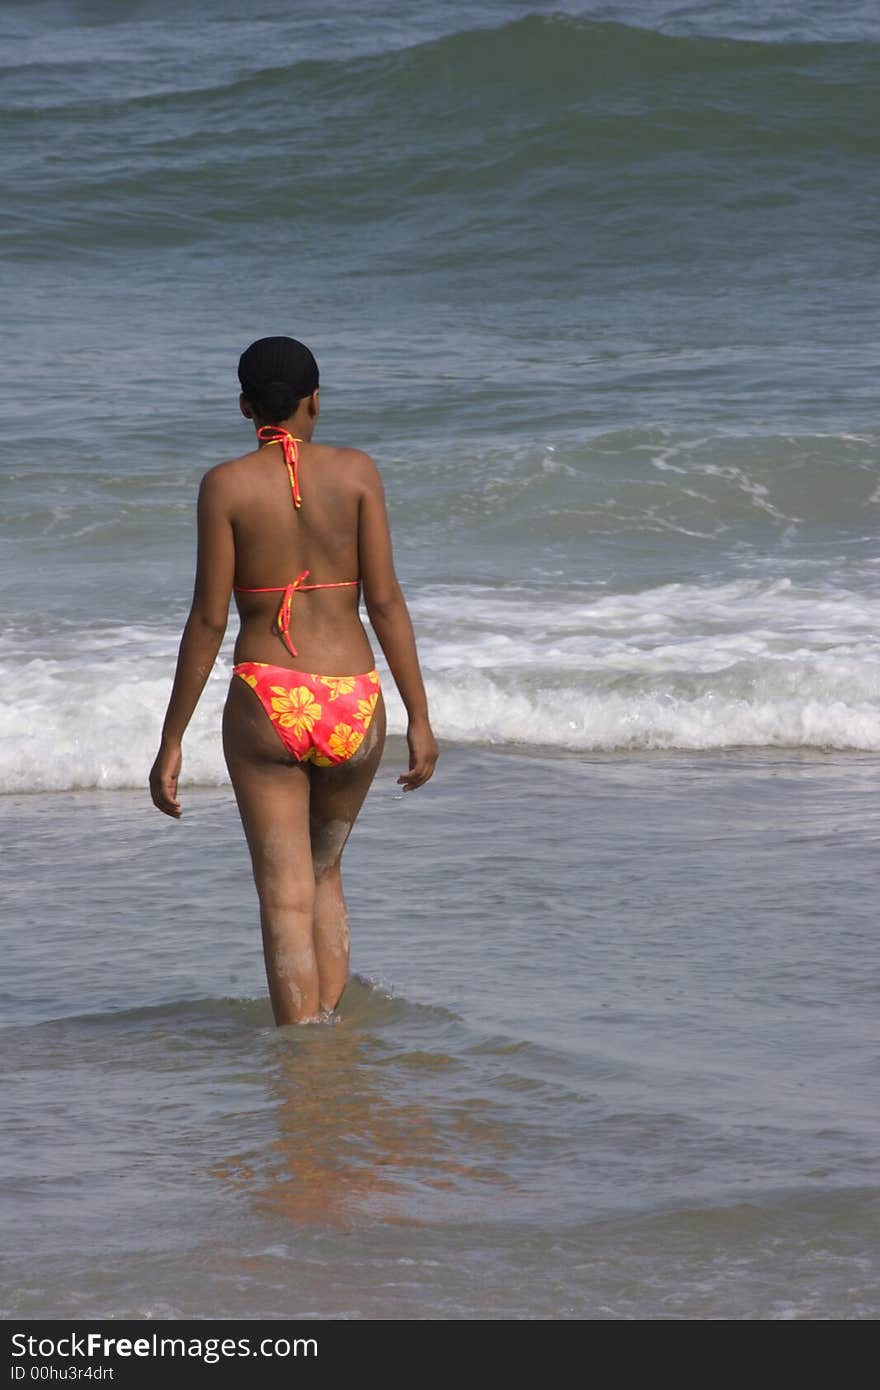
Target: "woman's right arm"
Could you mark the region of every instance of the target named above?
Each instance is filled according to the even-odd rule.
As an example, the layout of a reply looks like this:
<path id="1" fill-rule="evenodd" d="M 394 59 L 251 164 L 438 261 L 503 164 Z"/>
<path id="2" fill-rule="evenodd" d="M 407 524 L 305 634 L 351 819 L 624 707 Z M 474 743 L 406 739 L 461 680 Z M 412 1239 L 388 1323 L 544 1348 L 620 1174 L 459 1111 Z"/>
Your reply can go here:
<path id="1" fill-rule="evenodd" d="M 397 780 L 407 791 L 420 786 L 432 776 L 440 752 L 430 724 L 427 701 L 410 616 L 394 570 L 390 532 L 382 484 L 374 464 L 363 454 L 364 483 L 359 512 L 359 564 L 365 605 L 371 624 L 385 656 L 408 715 L 407 738 L 410 756 L 410 769 Z"/>
<path id="2" fill-rule="evenodd" d="M 213 667 L 225 632 L 233 580 L 235 556 L 227 493 L 222 469 L 214 469 L 205 475 L 200 486 L 197 517 L 198 531 L 198 553 L 193 601 L 181 640 L 174 682 L 163 726 L 160 747 L 150 773 L 151 796 L 156 808 L 175 819 L 182 815 L 178 792 L 178 783 L 182 762 L 182 738 Z"/>

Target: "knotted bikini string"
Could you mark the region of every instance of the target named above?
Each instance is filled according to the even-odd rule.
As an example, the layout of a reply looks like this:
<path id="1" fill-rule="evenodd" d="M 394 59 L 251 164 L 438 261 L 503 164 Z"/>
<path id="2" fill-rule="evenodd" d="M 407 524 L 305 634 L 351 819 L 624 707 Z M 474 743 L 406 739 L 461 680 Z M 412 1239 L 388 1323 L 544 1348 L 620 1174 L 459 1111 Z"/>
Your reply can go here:
<path id="1" fill-rule="evenodd" d="M 310 569 L 306 569 L 293 581 L 284 587 L 283 594 L 276 621 L 277 630 L 292 656 L 298 656 L 298 652 L 289 636 L 292 612 L 292 604 L 294 595 L 298 590 L 305 591 L 342 587 L 353 587 L 361 581 L 355 580 L 329 582 L 311 585 L 303 583 L 310 573 Z M 279 592 L 278 588 L 273 588 L 241 590 L 245 592 Z"/>
<path id="2" fill-rule="evenodd" d="M 281 446 L 287 469 L 295 508 L 299 509 L 302 504 L 299 486 L 298 467 L 299 458 L 297 446 L 299 441 L 286 430 L 278 426 L 269 425 L 260 427 L 257 431 L 257 438 L 264 443 L 278 442 Z"/>
<path id="3" fill-rule="evenodd" d="M 293 581 L 285 587 L 282 600 L 278 612 L 276 621 L 278 632 L 292 656 L 298 656 L 298 651 L 294 646 L 289 634 L 292 612 L 292 605 L 294 594 L 303 584 L 303 580 L 307 578 L 310 572 L 307 568 Z M 303 586 L 310 589 L 315 586 Z"/>

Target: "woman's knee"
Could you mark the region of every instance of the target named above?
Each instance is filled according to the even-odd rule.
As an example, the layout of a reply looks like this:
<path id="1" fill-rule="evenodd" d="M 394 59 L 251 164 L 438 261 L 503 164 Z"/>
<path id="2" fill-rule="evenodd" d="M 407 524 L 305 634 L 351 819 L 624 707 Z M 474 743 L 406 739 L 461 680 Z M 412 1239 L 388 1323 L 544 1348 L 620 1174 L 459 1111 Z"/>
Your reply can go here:
<path id="1" fill-rule="evenodd" d="M 313 822 L 311 828 L 311 844 L 314 878 L 319 881 L 339 869 L 342 853 L 352 828 L 352 822 L 344 819 L 335 819 L 317 824 Z"/>
<path id="2" fill-rule="evenodd" d="M 263 912 L 273 916 L 302 916 L 311 918 L 314 906 L 315 888 L 313 876 L 271 874 L 260 879 L 257 884 L 259 898 Z"/>

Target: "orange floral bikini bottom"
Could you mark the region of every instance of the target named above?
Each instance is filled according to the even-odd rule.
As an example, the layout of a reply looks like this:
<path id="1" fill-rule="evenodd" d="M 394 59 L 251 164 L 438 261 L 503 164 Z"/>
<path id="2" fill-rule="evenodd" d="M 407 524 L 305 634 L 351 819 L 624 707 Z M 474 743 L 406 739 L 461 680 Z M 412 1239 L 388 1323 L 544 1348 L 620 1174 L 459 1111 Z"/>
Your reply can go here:
<path id="1" fill-rule="evenodd" d="M 258 662 L 243 662 L 234 667 L 233 672 L 251 686 L 276 729 L 283 745 L 298 762 L 310 762 L 322 767 L 340 764 L 350 759 L 360 746 L 372 721 L 379 697 L 379 677 L 376 670 L 353 676 L 321 676 Z"/>

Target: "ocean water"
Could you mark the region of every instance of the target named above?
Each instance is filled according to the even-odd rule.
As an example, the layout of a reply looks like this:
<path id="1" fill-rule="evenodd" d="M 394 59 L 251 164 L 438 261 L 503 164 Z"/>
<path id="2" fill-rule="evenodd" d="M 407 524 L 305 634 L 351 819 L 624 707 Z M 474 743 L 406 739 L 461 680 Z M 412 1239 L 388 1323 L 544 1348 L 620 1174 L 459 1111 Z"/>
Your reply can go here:
<path id="1" fill-rule="evenodd" d="M 869 1317 L 877 1316 L 875 800 L 880 727 L 880 439 L 877 410 L 880 30 L 874 5 L 621 3 L 259 4 L 23 0 L 3 7 L 8 53 L 0 65 L 0 281 L 8 318 L 2 387 L 0 814 L 7 854 L 0 1019 L 8 1099 L 0 1143 L 12 1275 L 2 1286 L 3 1310 L 32 1316 Z M 161 820 L 144 795 L 192 581 L 195 490 L 204 468 L 247 447 L 250 429 L 237 413 L 236 358 L 247 341 L 277 331 L 303 337 L 322 365 L 322 438 L 370 449 L 380 466 L 443 756 L 434 783 L 403 803 L 396 793 L 403 711 L 389 695 L 390 752 L 347 853 L 355 975 L 335 1029 L 275 1031 L 266 1004 L 252 884 L 218 743 L 233 631 L 184 744 L 184 824 Z"/>

